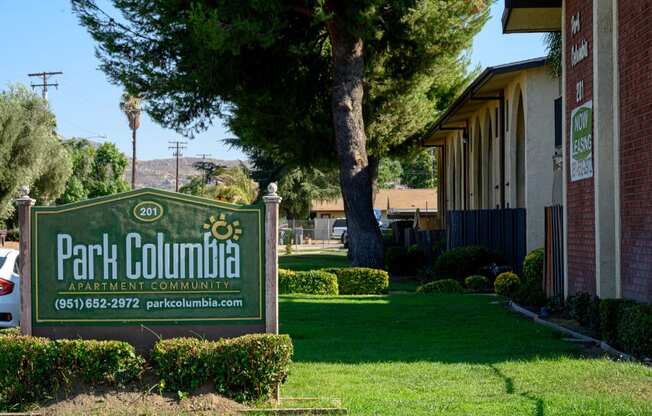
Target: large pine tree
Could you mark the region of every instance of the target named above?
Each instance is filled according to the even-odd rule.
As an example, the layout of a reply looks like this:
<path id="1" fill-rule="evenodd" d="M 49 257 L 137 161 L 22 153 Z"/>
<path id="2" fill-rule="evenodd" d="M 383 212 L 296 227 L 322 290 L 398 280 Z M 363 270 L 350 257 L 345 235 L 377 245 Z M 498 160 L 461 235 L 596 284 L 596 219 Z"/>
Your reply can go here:
<path id="1" fill-rule="evenodd" d="M 207 127 L 216 116 L 226 117 L 242 146 L 290 164 L 318 166 L 337 159 L 348 224 L 353 264 L 374 267 L 382 266 L 382 239 L 372 211 L 372 186 L 377 174 L 379 158 L 407 142 L 419 133 L 463 83 L 467 63 L 462 54 L 487 18 L 487 0 L 269 0 L 217 1 L 113 0 L 113 6 L 121 12 L 121 17 L 99 8 L 93 0 L 72 0 L 74 9 L 99 45 L 98 52 L 108 77 L 148 101 L 150 115 L 163 124 L 190 134 Z"/>

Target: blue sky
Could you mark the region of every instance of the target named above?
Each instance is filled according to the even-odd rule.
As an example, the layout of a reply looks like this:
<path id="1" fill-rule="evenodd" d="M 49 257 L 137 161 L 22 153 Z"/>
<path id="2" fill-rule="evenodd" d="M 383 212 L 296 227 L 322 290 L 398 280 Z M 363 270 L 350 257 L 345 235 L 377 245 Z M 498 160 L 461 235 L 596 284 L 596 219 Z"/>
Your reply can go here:
<path id="1" fill-rule="evenodd" d="M 46 71 L 64 71 L 63 75 L 57 77 L 52 81 L 60 83 L 59 90 L 52 89 L 49 94 L 50 104 L 56 115 L 60 134 L 67 137 L 87 137 L 104 135 L 128 155 L 131 151 L 130 132 L 123 114 L 119 111 L 118 102 L 122 91 L 120 87 L 110 84 L 103 73 L 97 69 L 98 62 L 94 54 L 94 43 L 84 28 L 79 26 L 67 0 L 0 0 L 0 60 L 0 88 L 4 89 L 8 84 L 17 83 L 30 84 L 28 73 Z M 502 35 L 500 19 L 504 2 L 499 1 L 492 8 L 492 18 L 475 39 L 472 54 L 472 62 L 483 67 L 541 56 L 545 53 L 541 34 L 515 35 Z M 178 134 L 171 130 L 160 127 L 145 115 L 139 130 L 138 159 L 152 159 L 169 157 L 168 141 L 182 139 Z M 202 153 L 209 153 L 214 157 L 224 159 L 240 159 L 245 158 L 240 152 L 225 145 L 220 141 L 230 135 L 216 119 L 216 125 L 189 142 L 185 155 L 192 156 Z M 104 139 L 93 138 L 98 142 Z"/>

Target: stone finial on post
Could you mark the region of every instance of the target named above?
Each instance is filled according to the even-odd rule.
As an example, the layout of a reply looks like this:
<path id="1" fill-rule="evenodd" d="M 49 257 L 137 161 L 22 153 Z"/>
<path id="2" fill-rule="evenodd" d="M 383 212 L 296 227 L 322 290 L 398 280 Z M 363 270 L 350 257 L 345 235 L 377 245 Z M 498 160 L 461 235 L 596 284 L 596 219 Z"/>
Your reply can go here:
<path id="1" fill-rule="evenodd" d="M 265 230 L 266 242 L 265 250 L 266 256 L 265 268 L 266 272 L 266 333 L 278 334 L 278 243 L 279 233 L 278 228 L 279 206 L 282 199 L 277 193 L 278 186 L 274 183 L 270 183 L 267 188 L 267 195 L 263 196 L 263 200 L 266 206 Z"/>
<path id="2" fill-rule="evenodd" d="M 20 240 L 19 245 L 19 255 L 20 257 L 19 270 L 21 286 L 21 313 L 20 324 L 22 335 L 31 335 L 32 331 L 31 300 L 31 258 L 30 251 L 31 229 L 31 208 L 35 204 L 35 200 L 29 197 L 29 189 L 26 185 L 19 188 L 19 196 L 16 200 L 18 211 Z"/>

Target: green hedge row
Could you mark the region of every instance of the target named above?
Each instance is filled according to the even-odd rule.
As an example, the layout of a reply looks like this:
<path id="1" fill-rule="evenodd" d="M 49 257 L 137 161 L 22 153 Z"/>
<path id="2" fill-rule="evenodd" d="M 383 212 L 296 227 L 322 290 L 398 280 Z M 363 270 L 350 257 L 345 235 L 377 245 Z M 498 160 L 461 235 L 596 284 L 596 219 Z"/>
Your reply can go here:
<path id="1" fill-rule="evenodd" d="M 652 358 L 652 305 L 648 304 L 640 304 L 630 300 L 622 299 L 604 299 L 599 301 L 599 314 L 600 330 L 602 339 L 611 345 L 634 355 Z"/>
<path id="2" fill-rule="evenodd" d="M 75 340 L 52 340 L 45 338 L 21 336 L 13 331 L 0 333 L 0 412 L 19 410 L 29 404 L 49 398 L 61 390 L 66 391 L 75 383 L 91 385 L 121 385 L 140 379 L 146 367 L 146 362 L 129 343 L 118 341 Z M 155 346 L 150 360 L 160 379 L 160 386 L 172 391 L 188 391 L 213 381 L 217 391 L 221 394 L 242 401 L 256 400 L 267 397 L 275 386 L 285 380 L 293 350 L 292 343 L 288 335 L 253 334 L 213 342 L 188 338 L 161 340 Z"/>
<path id="3" fill-rule="evenodd" d="M 383 294 L 388 292 L 389 284 L 389 275 L 386 271 L 378 269 L 355 267 L 347 268 L 332 268 L 299 272 L 285 269 L 279 269 L 278 280 L 280 294 L 289 294 L 294 293 L 324 295 L 350 295 Z"/>
<path id="4" fill-rule="evenodd" d="M 290 270 L 280 269 L 278 275 L 278 289 L 280 294 L 289 294 L 294 293 L 324 295 L 336 295 L 339 293 L 338 288 L 338 279 L 335 274 L 320 270 L 304 271 L 297 272 Z"/>
<path id="5" fill-rule="evenodd" d="M 567 298 L 565 309 L 570 318 L 574 319 L 583 326 L 591 329 L 600 334 L 601 339 L 616 348 L 634 355 L 652 358 L 652 305 L 638 303 L 632 300 L 622 299 L 600 299 L 585 292 L 581 292 Z"/>
<path id="6" fill-rule="evenodd" d="M 348 268 L 336 268 L 324 269 L 324 271 L 337 275 L 337 281 L 339 288 L 339 294 L 345 295 L 383 294 L 388 292 L 389 284 L 389 275 L 385 270 L 359 267 L 352 267 Z"/>
<path id="7" fill-rule="evenodd" d="M 213 382 L 217 392 L 240 401 L 256 400 L 268 396 L 274 387 L 284 381 L 287 376 L 289 365 L 293 351 L 293 347 L 290 337 L 286 335 L 273 336 L 262 334 L 254 334 L 232 339 L 225 339 L 211 342 L 194 338 L 185 338 L 162 340 L 155 345 L 152 358 L 164 388 L 174 391 L 187 391 L 195 389 L 208 382 Z"/>
<path id="8" fill-rule="evenodd" d="M 144 359 L 138 355 L 129 343 L 117 341 L 72 340 L 56 340 L 11 334 L 0 337 L 0 409 L 10 410 L 19 408 L 23 405 L 49 397 L 61 388 L 66 389 L 75 381 L 92 384 L 120 384 L 129 382 L 139 378 L 143 370 Z"/>

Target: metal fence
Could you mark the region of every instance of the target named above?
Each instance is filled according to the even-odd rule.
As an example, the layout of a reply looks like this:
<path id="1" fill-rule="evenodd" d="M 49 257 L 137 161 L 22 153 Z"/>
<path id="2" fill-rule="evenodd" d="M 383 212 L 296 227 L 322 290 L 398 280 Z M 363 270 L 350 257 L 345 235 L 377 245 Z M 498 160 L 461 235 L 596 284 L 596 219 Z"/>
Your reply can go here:
<path id="1" fill-rule="evenodd" d="M 513 209 L 471 210 L 463 211 L 449 211 L 447 218 L 447 249 L 465 246 L 483 246 L 502 255 L 506 264 L 512 267 L 517 273 L 521 273 L 523 260 L 526 254 L 526 209 Z"/>
<path id="2" fill-rule="evenodd" d="M 333 229 L 335 224 L 336 219 L 330 218 L 316 218 L 312 220 L 303 220 L 283 219 L 280 224 L 279 231 L 279 243 L 285 245 L 289 241 L 292 245 L 299 246 L 304 246 L 309 245 L 313 246 L 330 247 L 341 245 L 340 236 L 333 233 Z"/>

